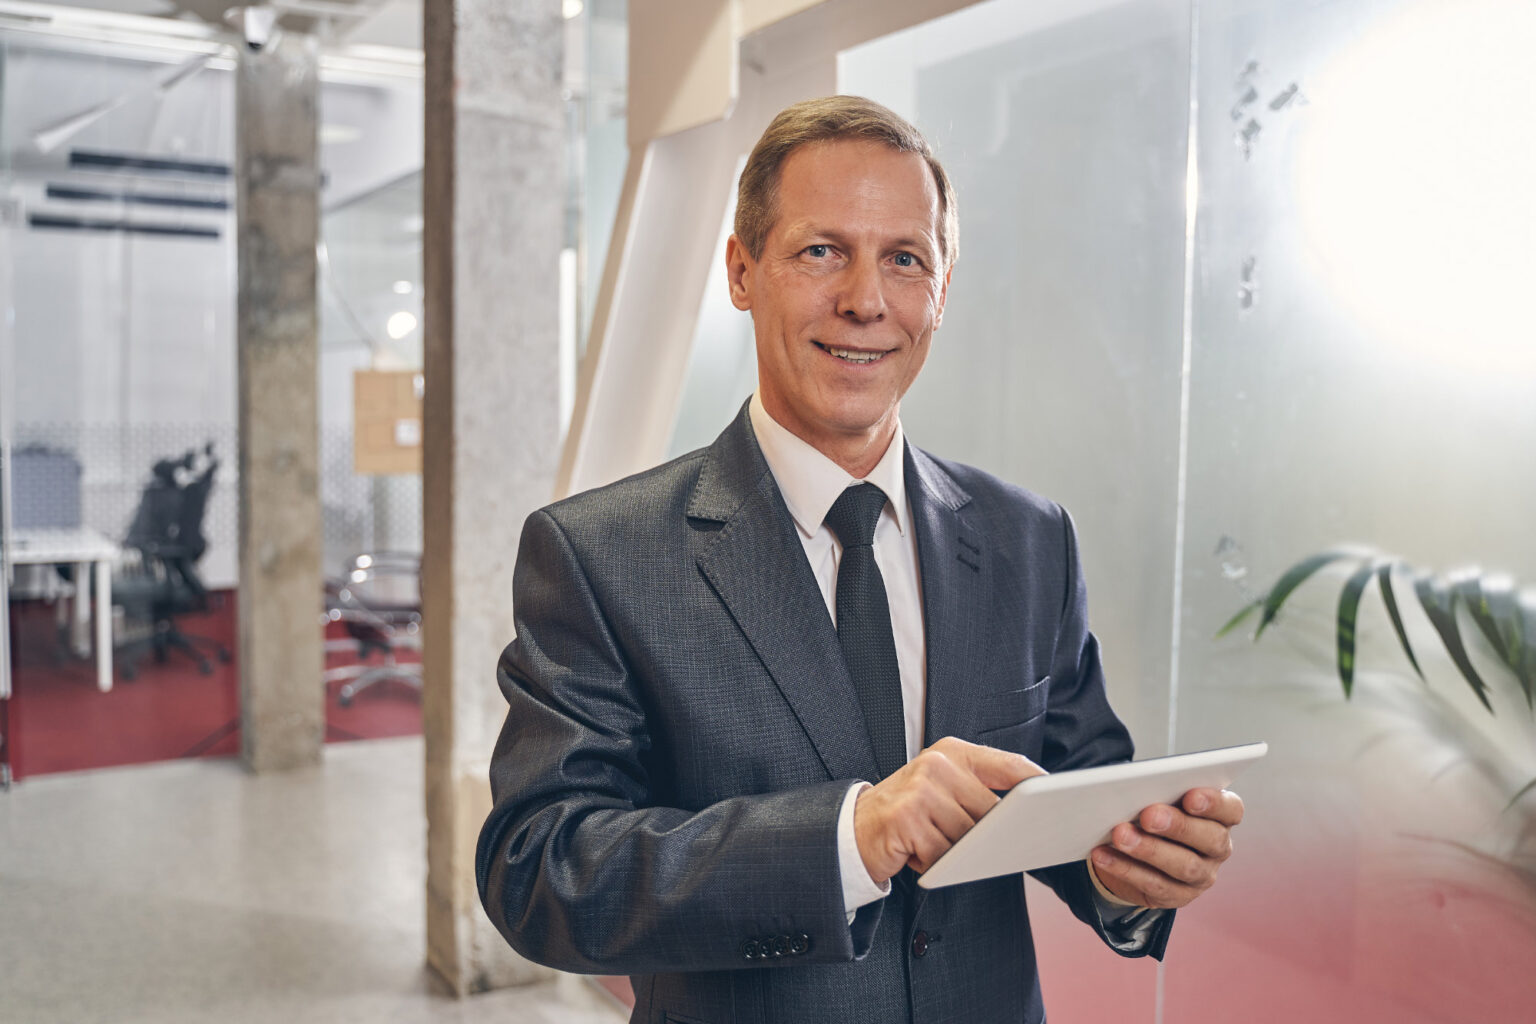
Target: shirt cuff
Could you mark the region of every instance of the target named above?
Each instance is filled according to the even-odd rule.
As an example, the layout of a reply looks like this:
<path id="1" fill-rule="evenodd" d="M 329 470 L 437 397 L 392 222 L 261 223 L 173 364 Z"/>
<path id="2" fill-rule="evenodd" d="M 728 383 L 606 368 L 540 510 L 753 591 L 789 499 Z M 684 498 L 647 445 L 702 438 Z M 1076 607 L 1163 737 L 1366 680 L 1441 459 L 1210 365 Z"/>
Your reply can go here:
<path id="1" fill-rule="evenodd" d="M 891 890 L 890 880 L 878 886 L 870 876 L 858 849 L 854 826 L 854 809 L 857 798 L 865 790 L 873 787 L 868 782 L 857 782 L 850 787 L 841 806 L 837 827 L 837 835 L 840 871 L 844 904 L 847 917 L 850 924 L 859 909 L 888 895 Z"/>
<path id="2" fill-rule="evenodd" d="M 1095 897 L 1096 909 L 1107 940 L 1117 951 L 1124 953 L 1140 953 L 1150 944 L 1154 927 L 1169 911 L 1149 908 L 1119 898 L 1109 891 L 1097 877 L 1090 858 L 1086 860 L 1089 876 L 1096 890 Z"/>

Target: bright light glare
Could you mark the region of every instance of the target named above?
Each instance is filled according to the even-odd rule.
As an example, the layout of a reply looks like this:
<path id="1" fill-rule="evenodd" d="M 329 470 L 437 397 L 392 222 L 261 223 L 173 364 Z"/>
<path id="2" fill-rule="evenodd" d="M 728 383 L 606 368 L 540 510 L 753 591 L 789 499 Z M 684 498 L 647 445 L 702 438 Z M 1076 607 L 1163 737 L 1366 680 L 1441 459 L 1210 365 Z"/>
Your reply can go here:
<path id="1" fill-rule="evenodd" d="M 583 0 L 563 0 L 562 7 L 562 12 L 565 19 L 572 19 L 578 17 L 584 9 L 584 5 Z"/>
<path id="2" fill-rule="evenodd" d="M 392 287 L 393 293 L 402 295 L 411 293 L 413 289 L 412 282 L 405 280 L 398 280 L 393 283 Z"/>
<path id="3" fill-rule="evenodd" d="M 1536 276 L 1536 78 L 1536 6 L 1525 0 L 1464 0 L 1458 3 L 1424 3 L 1369 35 L 1303 89 L 1311 105 L 1297 152 L 1298 201 L 1306 238 L 1343 300 L 1386 341 L 1448 364 L 1496 372 L 1536 372 L 1536 307 L 1530 300 Z"/>
<path id="4" fill-rule="evenodd" d="M 416 328 L 418 322 L 415 315 L 407 311 L 398 311 L 389 317 L 386 327 L 387 332 L 392 339 L 397 340 L 403 338 Z"/>

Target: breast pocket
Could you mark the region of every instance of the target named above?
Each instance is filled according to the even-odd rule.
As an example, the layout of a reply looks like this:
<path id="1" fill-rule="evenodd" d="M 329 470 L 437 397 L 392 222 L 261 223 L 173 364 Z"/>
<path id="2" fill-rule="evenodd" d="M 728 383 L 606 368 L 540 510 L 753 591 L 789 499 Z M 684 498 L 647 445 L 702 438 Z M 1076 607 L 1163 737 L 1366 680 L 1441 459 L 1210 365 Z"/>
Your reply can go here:
<path id="1" fill-rule="evenodd" d="M 990 694 L 983 698 L 978 715 L 977 743 L 1033 757 L 1037 755 L 1049 693 L 1050 676 L 1045 676 L 1029 686 L 1019 689 Z"/>

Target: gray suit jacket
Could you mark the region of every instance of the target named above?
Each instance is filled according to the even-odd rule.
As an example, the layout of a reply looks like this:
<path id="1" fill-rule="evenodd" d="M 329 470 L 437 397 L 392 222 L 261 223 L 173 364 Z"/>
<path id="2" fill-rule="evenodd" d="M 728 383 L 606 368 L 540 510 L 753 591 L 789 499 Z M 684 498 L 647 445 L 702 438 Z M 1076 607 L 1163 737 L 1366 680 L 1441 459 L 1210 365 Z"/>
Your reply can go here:
<path id="1" fill-rule="evenodd" d="M 476 870 L 486 912 L 515 949 L 532 960 L 569 970 L 634 975 L 637 1022 L 712 1024 L 1042 1021 L 1043 1013 L 1021 879 L 1016 876 L 928 892 L 902 878 L 890 897 L 861 909 L 850 928 L 843 908 L 836 842 L 836 815 L 851 780 L 876 778 L 873 753 L 829 616 L 789 514 L 743 412 L 712 446 L 642 474 L 542 509 L 525 524 L 515 577 L 516 637 L 501 657 L 498 680 L 511 707 L 490 768 L 495 806 L 480 836 Z M 1106 702 L 1097 644 L 1089 628 L 1072 524 L 1062 509 L 979 471 L 907 448 L 906 481 L 916 529 L 927 637 L 926 743 L 947 735 L 1017 751 L 1053 771 L 1130 758 L 1131 740 Z M 1079 863 L 1038 872 L 1084 922 L 1103 933 L 1086 868 Z M 1172 918 L 1166 916 L 1147 952 L 1160 956 Z"/>

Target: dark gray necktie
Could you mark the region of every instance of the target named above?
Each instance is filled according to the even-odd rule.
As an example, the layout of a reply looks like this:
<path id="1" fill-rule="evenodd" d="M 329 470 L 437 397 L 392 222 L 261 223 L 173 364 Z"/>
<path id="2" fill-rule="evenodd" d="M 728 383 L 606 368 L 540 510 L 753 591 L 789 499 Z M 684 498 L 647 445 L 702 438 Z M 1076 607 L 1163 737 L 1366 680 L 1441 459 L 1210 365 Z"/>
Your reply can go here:
<path id="1" fill-rule="evenodd" d="M 900 676 L 886 590 L 872 547 L 875 529 L 888 497 L 876 485 L 865 483 L 844 489 L 824 520 L 844 546 L 837 576 L 836 597 L 837 631 L 845 660 L 859 700 L 882 780 L 906 763 L 905 728 Z"/>

